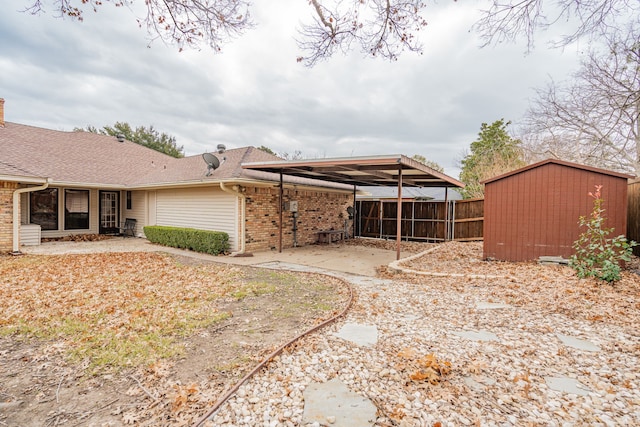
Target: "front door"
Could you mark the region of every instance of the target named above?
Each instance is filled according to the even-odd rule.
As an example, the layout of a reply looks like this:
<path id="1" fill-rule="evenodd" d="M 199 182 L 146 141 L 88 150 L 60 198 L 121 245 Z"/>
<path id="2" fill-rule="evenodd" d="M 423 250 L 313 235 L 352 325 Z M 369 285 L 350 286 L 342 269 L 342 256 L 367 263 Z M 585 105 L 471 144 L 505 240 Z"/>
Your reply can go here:
<path id="1" fill-rule="evenodd" d="M 118 234 L 119 230 L 119 192 L 109 191 L 100 191 L 99 212 L 100 219 L 99 230 L 99 234 Z"/>

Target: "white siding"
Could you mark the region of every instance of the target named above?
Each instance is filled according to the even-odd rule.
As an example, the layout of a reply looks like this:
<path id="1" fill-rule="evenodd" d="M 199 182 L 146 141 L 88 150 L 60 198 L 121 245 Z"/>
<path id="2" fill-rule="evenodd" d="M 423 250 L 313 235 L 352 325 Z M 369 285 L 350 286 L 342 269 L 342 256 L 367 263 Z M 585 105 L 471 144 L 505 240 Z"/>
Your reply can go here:
<path id="1" fill-rule="evenodd" d="M 156 225 L 186 227 L 207 230 L 228 232 L 231 250 L 237 250 L 237 231 L 238 223 L 237 198 L 220 190 L 209 188 L 203 189 L 186 189 L 158 190 L 156 194 Z"/>
<path id="2" fill-rule="evenodd" d="M 41 230 L 40 225 L 34 224 L 21 224 L 20 227 L 20 238 L 19 240 L 21 245 L 30 246 L 37 245 L 41 245 Z"/>
<path id="3" fill-rule="evenodd" d="M 147 225 L 146 220 L 147 204 L 145 191 L 131 191 L 132 197 L 131 209 L 127 209 L 127 191 L 122 191 L 120 198 L 120 206 L 122 210 L 121 223 L 124 223 L 127 218 L 136 219 L 136 236 L 143 236 L 143 227 Z"/>
<path id="4" fill-rule="evenodd" d="M 157 225 L 156 213 L 156 209 L 157 191 L 148 191 L 147 194 L 147 218 L 146 225 Z"/>

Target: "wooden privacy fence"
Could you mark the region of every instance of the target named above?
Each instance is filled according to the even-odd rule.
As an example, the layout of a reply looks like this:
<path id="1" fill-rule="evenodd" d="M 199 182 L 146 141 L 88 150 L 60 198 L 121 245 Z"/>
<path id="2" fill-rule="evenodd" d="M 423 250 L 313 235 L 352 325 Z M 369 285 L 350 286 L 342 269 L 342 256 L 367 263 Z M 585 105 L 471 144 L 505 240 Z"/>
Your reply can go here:
<path id="1" fill-rule="evenodd" d="M 472 199 L 470 200 L 433 201 L 402 201 L 401 230 L 402 239 L 434 242 L 452 240 L 464 241 L 477 240 L 483 240 L 483 223 L 484 199 Z M 395 239 L 397 235 L 397 200 L 361 200 L 356 202 L 356 225 L 355 236 L 388 239 Z"/>
<path id="2" fill-rule="evenodd" d="M 626 236 L 629 240 L 633 240 L 640 243 L 640 181 L 633 181 L 629 183 L 627 197 L 628 197 L 627 224 Z M 636 256 L 640 256 L 640 246 L 634 246 L 633 251 Z M 615 230 L 614 231 L 614 235 L 616 235 Z"/>

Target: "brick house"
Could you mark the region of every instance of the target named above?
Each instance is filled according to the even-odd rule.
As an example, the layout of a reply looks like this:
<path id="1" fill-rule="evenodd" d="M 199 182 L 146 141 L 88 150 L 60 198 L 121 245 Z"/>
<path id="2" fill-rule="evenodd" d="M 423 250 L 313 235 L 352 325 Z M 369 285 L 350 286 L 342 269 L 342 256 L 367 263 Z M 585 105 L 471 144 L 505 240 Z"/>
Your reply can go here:
<path id="1" fill-rule="evenodd" d="M 214 154 L 221 163 L 215 170 L 209 170 L 201 155 L 177 159 L 126 140 L 81 131 L 67 132 L 51 130 L 4 121 L 4 100 L 0 99 L 0 252 L 18 251 L 21 244 L 39 244 L 41 238 L 52 238 L 78 234 L 115 234 L 126 218 L 136 219 L 136 236 L 142 236 L 144 225 L 164 225 L 223 231 L 229 234 L 232 251 L 238 252 L 274 249 L 278 246 L 280 236 L 279 219 L 280 175 L 273 173 L 242 169 L 242 163 L 281 160 L 275 156 L 252 147 L 245 147 Z M 353 204 L 354 187 L 313 179 L 288 176 L 283 179 L 283 202 L 297 201 L 298 210 L 295 233 L 293 216 L 283 211 L 283 247 L 301 246 L 315 242 L 319 229 L 342 229 L 347 221 L 347 207 Z"/>

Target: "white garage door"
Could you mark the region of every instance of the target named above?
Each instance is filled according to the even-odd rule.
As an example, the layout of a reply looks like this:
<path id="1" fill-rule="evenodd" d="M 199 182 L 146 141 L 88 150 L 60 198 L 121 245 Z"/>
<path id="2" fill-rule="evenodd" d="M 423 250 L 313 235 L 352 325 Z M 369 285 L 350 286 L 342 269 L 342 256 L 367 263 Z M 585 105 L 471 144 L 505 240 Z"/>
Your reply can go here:
<path id="1" fill-rule="evenodd" d="M 156 225 L 186 227 L 207 230 L 228 232 L 232 251 L 237 249 L 237 197 L 217 189 L 208 188 L 204 189 L 185 189 L 163 190 L 157 191 L 156 206 Z"/>

